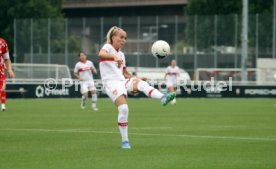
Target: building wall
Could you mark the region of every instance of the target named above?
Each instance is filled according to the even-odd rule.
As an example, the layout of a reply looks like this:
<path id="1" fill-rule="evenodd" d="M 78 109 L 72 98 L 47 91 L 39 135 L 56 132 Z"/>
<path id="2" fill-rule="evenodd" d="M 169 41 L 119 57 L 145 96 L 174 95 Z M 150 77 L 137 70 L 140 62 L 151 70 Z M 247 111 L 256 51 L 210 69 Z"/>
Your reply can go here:
<path id="1" fill-rule="evenodd" d="M 140 0 L 139 1 L 135 0 L 77 0 L 65 0 L 63 7 L 64 12 L 66 17 L 89 17 L 112 16 L 153 16 L 176 15 L 183 15 L 184 11 L 187 1 L 185 0 Z"/>
<path id="2" fill-rule="evenodd" d="M 187 0 L 65 0 L 63 6 L 63 8 L 67 9 L 70 8 L 90 8 L 109 7 L 122 7 L 139 6 L 143 6 L 170 5 L 185 5 L 187 4 Z"/>

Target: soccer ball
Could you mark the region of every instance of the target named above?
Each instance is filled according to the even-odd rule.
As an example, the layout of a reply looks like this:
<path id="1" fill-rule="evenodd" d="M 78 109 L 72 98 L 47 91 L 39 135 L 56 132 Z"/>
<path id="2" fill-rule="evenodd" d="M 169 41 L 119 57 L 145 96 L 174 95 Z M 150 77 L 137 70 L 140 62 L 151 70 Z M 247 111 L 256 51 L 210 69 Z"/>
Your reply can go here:
<path id="1" fill-rule="evenodd" d="M 159 41 L 154 42 L 151 49 L 153 56 L 159 59 L 162 59 L 166 57 L 170 54 L 170 46 L 167 42 L 162 40 L 157 40 Z"/>

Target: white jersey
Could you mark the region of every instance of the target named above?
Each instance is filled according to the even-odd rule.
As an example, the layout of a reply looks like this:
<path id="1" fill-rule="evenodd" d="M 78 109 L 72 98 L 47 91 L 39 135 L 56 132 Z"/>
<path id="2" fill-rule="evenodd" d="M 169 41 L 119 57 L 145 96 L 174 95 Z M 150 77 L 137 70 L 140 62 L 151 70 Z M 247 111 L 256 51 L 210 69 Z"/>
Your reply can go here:
<path id="1" fill-rule="evenodd" d="M 74 71 L 74 73 L 78 73 L 81 79 L 82 77 L 83 81 L 93 81 L 93 76 L 91 70 L 91 68 L 95 68 L 93 63 L 90 61 L 88 60 L 84 63 L 79 61 L 75 66 Z"/>
<path id="2" fill-rule="evenodd" d="M 104 59 L 100 58 L 100 62 L 99 66 L 102 80 L 103 82 L 110 81 L 124 81 L 125 79 L 125 77 L 123 75 L 123 69 L 126 65 L 125 64 L 125 57 L 124 53 L 120 51 L 116 51 L 112 45 L 107 43 L 107 44 L 104 45 L 101 50 L 105 50 L 108 54 L 120 56 L 122 59 L 123 63 L 121 65 L 117 65 L 119 64 L 113 60 L 115 59 Z"/>
<path id="3" fill-rule="evenodd" d="M 177 82 L 177 76 L 179 76 L 180 72 L 179 68 L 180 67 L 176 66 L 173 68 L 172 66 L 168 66 L 166 70 L 166 81 L 168 82 L 172 82 L 170 83 L 176 84 Z"/>

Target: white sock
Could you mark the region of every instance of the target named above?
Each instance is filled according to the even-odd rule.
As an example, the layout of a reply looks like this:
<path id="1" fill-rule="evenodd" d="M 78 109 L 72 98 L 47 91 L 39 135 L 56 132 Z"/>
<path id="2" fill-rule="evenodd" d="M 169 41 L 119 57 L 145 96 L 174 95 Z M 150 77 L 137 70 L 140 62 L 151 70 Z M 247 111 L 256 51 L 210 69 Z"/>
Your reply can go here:
<path id="1" fill-rule="evenodd" d="M 149 97 L 156 99 L 161 99 L 164 94 L 162 93 L 158 90 L 151 86 L 146 82 L 144 81 L 140 81 L 137 86 L 137 88 L 138 90 L 143 92 Z"/>
<path id="2" fill-rule="evenodd" d="M 127 141 L 128 141 L 128 113 L 129 111 L 128 106 L 127 104 L 123 104 L 119 106 L 118 107 L 118 112 L 119 110 L 118 119 L 118 124 L 122 139 L 122 142 Z"/>
<path id="3" fill-rule="evenodd" d="M 96 108 L 97 96 L 97 94 L 92 94 L 92 107 L 95 108 Z"/>
<path id="4" fill-rule="evenodd" d="M 176 104 L 176 98 L 174 98 L 171 102 L 171 104 Z"/>

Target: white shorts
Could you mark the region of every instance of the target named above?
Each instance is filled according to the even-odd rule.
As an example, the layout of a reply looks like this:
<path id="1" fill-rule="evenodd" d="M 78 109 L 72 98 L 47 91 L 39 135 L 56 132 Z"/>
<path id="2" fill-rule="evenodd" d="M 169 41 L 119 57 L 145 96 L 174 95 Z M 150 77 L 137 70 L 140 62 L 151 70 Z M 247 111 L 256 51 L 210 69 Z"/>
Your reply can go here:
<path id="1" fill-rule="evenodd" d="M 113 102 L 115 102 L 118 97 L 122 95 L 128 96 L 127 95 L 127 93 L 132 91 L 132 83 L 134 78 L 130 78 L 132 79 L 128 79 L 121 81 L 112 81 L 104 82 L 104 88 L 106 93 Z"/>
<path id="2" fill-rule="evenodd" d="M 172 86 L 173 87 L 177 87 L 177 82 L 169 80 L 167 80 L 166 83 L 167 88 Z"/>
<path id="3" fill-rule="evenodd" d="M 87 93 L 89 91 L 96 90 L 96 89 L 95 85 L 93 81 L 84 81 L 80 83 L 81 90 L 81 94 Z"/>

